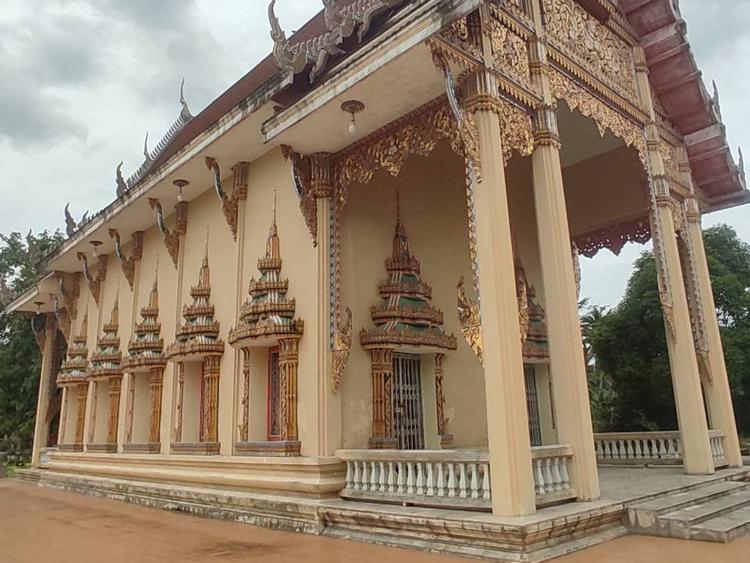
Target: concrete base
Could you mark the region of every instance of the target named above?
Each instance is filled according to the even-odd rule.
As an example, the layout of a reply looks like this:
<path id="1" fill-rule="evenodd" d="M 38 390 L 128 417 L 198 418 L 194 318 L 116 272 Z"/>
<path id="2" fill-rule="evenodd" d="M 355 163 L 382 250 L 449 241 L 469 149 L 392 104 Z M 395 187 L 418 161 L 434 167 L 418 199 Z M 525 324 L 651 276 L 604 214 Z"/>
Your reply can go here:
<path id="1" fill-rule="evenodd" d="M 642 533 L 642 529 L 632 525 L 633 507 L 651 503 L 676 503 L 674 499 L 701 498 L 727 490 L 743 490 L 750 479 L 750 469 L 725 470 L 707 477 L 685 476 L 675 469 L 601 469 L 604 500 L 586 503 L 572 503 L 544 509 L 529 517 L 497 517 L 481 512 L 400 506 L 343 500 L 331 493 L 341 485 L 343 467 L 335 460 L 300 458 L 191 458 L 187 456 L 113 456 L 85 454 L 60 454 L 51 454 L 50 470 L 23 470 L 18 472 L 19 478 L 37 481 L 42 486 L 122 500 L 151 507 L 287 530 L 421 550 L 518 563 L 543 561 L 611 540 L 631 532 Z M 731 539 L 746 530 L 736 517 L 723 522 L 726 538 Z M 312 475 L 323 476 L 325 466 L 335 476 L 311 488 Z M 116 477 L 114 473 L 150 475 L 150 480 Z M 258 485 L 276 478 L 274 486 L 263 490 Z M 306 476 L 306 484 L 295 482 L 291 475 Z M 734 498 L 730 504 L 745 507 L 744 499 Z M 305 471 L 296 466 L 306 463 L 311 467 Z M 107 477 L 91 475 L 97 470 Z M 249 481 L 255 483 L 250 493 Z M 62 467 L 72 473 L 61 473 Z"/>
<path id="2" fill-rule="evenodd" d="M 161 483 L 184 484 L 192 486 L 261 492 L 271 494 L 310 496 L 314 498 L 333 497 L 345 484 L 345 465 L 336 458 L 284 457 L 243 457 L 184 455 L 67 453 L 58 451 L 49 454 L 48 469 L 52 472 L 80 476 L 91 476 Z"/>

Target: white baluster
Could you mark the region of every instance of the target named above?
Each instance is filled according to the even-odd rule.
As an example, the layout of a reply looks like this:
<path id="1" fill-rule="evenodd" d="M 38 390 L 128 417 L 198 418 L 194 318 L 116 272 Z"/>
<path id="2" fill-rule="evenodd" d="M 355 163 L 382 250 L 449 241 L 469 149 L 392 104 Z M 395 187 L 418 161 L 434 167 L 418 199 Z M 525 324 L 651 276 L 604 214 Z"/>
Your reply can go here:
<path id="1" fill-rule="evenodd" d="M 489 463 L 481 465 L 483 469 L 482 488 L 482 498 L 486 500 L 491 500 L 491 488 L 490 467 Z"/>
<path id="2" fill-rule="evenodd" d="M 405 465 L 402 461 L 397 463 L 398 471 L 397 490 L 398 494 L 406 494 L 406 472 Z"/>
<path id="3" fill-rule="evenodd" d="M 537 459 L 533 460 L 534 469 L 536 477 L 536 489 L 537 495 L 542 496 L 545 494 L 545 481 L 542 469 L 542 460 Z"/>
<path id="4" fill-rule="evenodd" d="M 370 462 L 370 486 L 369 490 L 373 492 L 379 492 L 379 467 L 377 462 Z"/>
<path id="5" fill-rule="evenodd" d="M 557 457 L 551 460 L 552 468 L 552 474 L 554 486 L 554 491 L 562 491 L 562 480 L 559 467 L 561 463 L 561 458 Z"/>
<path id="6" fill-rule="evenodd" d="M 596 440 L 595 443 L 596 453 L 596 457 L 601 460 L 604 459 L 604 454 L 601 440 Z"/>
<path id="7" fill-rule="evenodd" d="M 456 497 L 456 481 L 455 468 L 453 463 L 448 463 L 448 497 Z"/>
<path id="8" fill-rule="evenodd" d="M 353 488 L 353 461 L 346 461 L 346 479 L 345 477 L 346 484 L 346 488 L 350 490 Z"/>
<path id="9" fill-rule="evenodd" d="M 642 441 L 639 437 L 635 441 L 635 451 L 636 459 L 643 459 Z"/>
<path id="10" fill-rule="evenodd" d="M 362 489 L 364 491 L 369 491 L 369 463 L 366 461 L 362 461 L 362 473 L 361 477 Z"/>
<path id="11" fill-rule="evenodd" d="M 470 465 L 471 471 L 471 498 L 475 499 L 479 498 L 479 493 L 478 470 L 478 464 L 474 463 Z"/>
<path id="12" fill-rule="evenodd" d="M 381 461 L 379 464 L 379 471 L 378 490 L 382 493 L 386 492 L 386 478 L 385 463 Z"/>
<path id="13" fill-rule="evenodd" d="M 413 463 L 411 462 L 407 462 L 407 494 L 412 495 L 415 493 L 415 479 Z"/>
<path id="14" fill-rule="evenodd" d="M 395 478 L 394 469 L 394 462 L 388 462 L 388 471 L 387 488 L 387 492 L 392 493 L 396 492 Z"/>
<path id="15" fill-rule="evenodd" d="M 426 462 L 427 478 L 427 487 L 426 494 L 431 497 L 435 495 L 435 489 L 434 470 L 434 466 L 433 462 Z"/>
<path id="16" fill-rule="evenodd" d="M 446 495 L 446 488 L 444 465 L 442 462 L 437 462 L 437 494 L 442 497 Z"/>
<path id="17" fill-rule="evenodd" d="M 544 460 L 544 468 L 545 480 L 546 484 L 545 489 L 546 493 L 553 493 L 555 489 L 554 486 L 554 480 L 551 469 L 552 461 L 549 457 Z"/>
<path id="18" fill-rule="evenodd" d="M 570 489 L 570 480 L 568 468 L 568 464 L 570 460 L 568 457 L 562 459 L 560 467 L 562 490 L 566 491 Z"/>
<path id="19" fill-rule="evenodd" d="M 466 463 L 459 463 L 459 474 L 460 476 L 459 480 L 460 498 L 467 498 L 468 492 L 467 494 L 468 482 L 467 484 Z"/>
<path id="20" fill-rule="evenodd" d="M 425 495 L 425 485 L 424 462 L 418 462 L 415 464 L 416 474 L 416 495 Z"/>

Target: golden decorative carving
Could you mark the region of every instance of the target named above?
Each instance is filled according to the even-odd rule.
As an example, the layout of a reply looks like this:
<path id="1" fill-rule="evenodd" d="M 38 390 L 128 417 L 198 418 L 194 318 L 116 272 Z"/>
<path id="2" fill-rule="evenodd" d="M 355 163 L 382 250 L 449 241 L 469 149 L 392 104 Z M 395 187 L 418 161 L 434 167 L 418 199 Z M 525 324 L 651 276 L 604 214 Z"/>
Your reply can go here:
<path id="1" fill-rule="evenodd" d="M 436 398 L 437 432 L 441 439 L 441 446 L 447 446 L 452 442 L 453 436 L 449 434 L 447 428 L 449 421 L 445 413 L 444 367 L 443 366 L 445 354 L 439 353 L 434 356 L 434 371 Z"/>
<path id="2" fill-rule="evenodd" d="M 621 95 L 637 105 L 639 99 L 635 71 L 635 61 L 632 47 L 619 37 L 605 25 L 601 24 L 574 0 L 543 0 L 545 15 L 546 32 L 551 44 L 559 49 L 589 73 Z"/>
<path id="3" fill-rule="evenodd" d="M 123 273 L 132 291 L 134 284 L 135 270 L 136 262 L 141 260 L 143 252 L 143 239 L 144 235 L 143 231 L 136 231 L 132 237 L 132 254 L 130 258 L 126 257 L 122 249 L 121 239 L 120 234 L 117 229 L 110 228 L 108 231 L 109 235 L 115 242 L 115 254 L 120 260 Z"/>
<path id="4" fill-rule="evenodd" d="M 370 348 L 373 403 L 373 425 L 372 436 L 369 442 L 371 449 L 388 449 L 397 447 L 397 441 L 393 434 L 393 416 L 392 393 L 393 365 L 393 350 L 385 348 Z"/>
<path id="5" fill-rule="evenodd" d="M 84 436 L 85 416 L 88 389 L 88 385 L 84 384 L 76 385 L 77 392 L 76 397 L 76 404 L 77 408 L 76 411 L 75 444 L 82 444 Z M 92 405 L 92 413 L 95 409 Z"/>
<path id="6" fill-rule="evenodd" d="M 466 17 L 456 20 L 439 32 L 439 37 L 453 47 L 457 48 L 477 61 L 481 61 L 484 58 L 480 46 L 471 35 Z M 443 52 L 447 58 L 463 64 L 464 60 L 459 60 L 454 57 L 448 52 Z M 436 46 L 437 50 L 441 48 Z"/>
<path id="7" fill-rule="evenodd" d="M 220 202 L 225 219 L 230 229 L 234 240 L 237 240 L 239 208 L 240 202 L 246 200 L 247 196 L 248 176 L 248 162 L 240 162 L 232 168 L 233 172 L 233 191 L 230 197 L 223 188 L 222 182 L 221 171 L 218 161 L 214 157 L 206 156 L 205 161 L 206 167 L 212 172 L 215 192 Z"/>
<path id="8" fill-rule="evenodd" d="M 408 157 L 413 154 L 428 156 L 442 139 L 449 139 L 454 150 L 463 156 L 463 148 L 457 127 L 444 98 L 440 97 L 395 121 L 389 125 L 365 138 L 336 156 L 336 178 L 339 185 L 345 187 L 353 183 L 366 184 L 371 180 L 376 170 L 383 168 L 393 176 L 397 176 Z"/>
<path id="9" fill-rule="evenodd" d="M 332 197 L 333 193 L 333 164 L 329 153 L 316 153 L 308 157 L 298 153 L 288 146 L 282 146 L 282 153 L 292 164 L 292 169 L 295 185 L 299 198 L 300 209 L 313 241 L 313 246 L 317 247 L 318 242 L 317 237 L 317 200 Z"/>
<path id="10" fill-rule="evenodd" d="M 481 362 L 483 359 L 483 342 L 482 335 L 481 320 L 478 300 L 473 300 L 467 297 L 465 290 L 465 286 L 463 276 L 458 283 L 457 288 L 458 315 L 464 337 L 467 342 L 474 353 Z"/>
<path id="11" fill-rule="evenodd" d="M 660 207 L 665 206 L 670 208 L 669 212 L 672 213 L 671 198 L 669 194 L 669 187 L 665 178 L 655 178 L 651 177 L 649 165 L 650 211 L 651 230 L 653 238 L 654 254 L 657 270 L 657 278 L 659 295 L 668 336 L 674 340 L 676 336 L 676 328 L 674 316 L 674 309 L 670 276 L 667 264 L 664 227 L 660 215 Z"/>
<path id="12" fill-rule="evenodd" d="M 525 344 L 528 337 L 530 320 L 529 305 L 528 284 L 525 271 L 519 259 L 515 259 L 515 275 L 519 323 L 519 327 L 521 343 Z"/>
<path id="13" fill-rule="evenodd" d="M 104 255 L 99 256 L 99 260 L 96 275 L 91 272 L 86 254 L 78 251 L 77 256 L 83 267 L 83 273 L 88 282 L 89 290 L 97 305 L 99 305 L 101 286 L 102 282 L 106 279 L 108 256 Z"/>
<path id="14" fill-rule="evenodd" d="M 201 408 L 200 442 L 205 443 L 214 443 L 218 442 L 218 416 L 219 394 L 219 381 L 220 373 L 219 366 L 220 358 L 214 355 L 204 357 L 201 384 L 202 391 L 201 396 L 202 401 Z"/>
<path id="15" fill-rule="evenodd" d="M 187 202 L 180 202 L 175 206 L 176 212 L 175 227 L 172 231 L 167 228 L 163 211 L 160 201 L 155 198 L 149 198 L 149 204 L 152 209 L 156 210 L 157 214 L 157 224 L 160 231 L 164 236 L 165 245 L 176 269 L 178 266 L 180 241 L 180 237 L 186 233 L 187 229 L 187 212 L 188 206 Z"/>
<path id="16" fill-rule="evenodd" d="M 353 183 L 367 184 L 378 169 L 384 169 L 393 176 L 397 176 L 408 157 L 413 154 L 428 156 L 442 139 L 448 139 L 455 153 L 463 157 L 466 153 L 464 140 L 445 97 L 440 97 L 386 126 L 336 155 L 336 181 L 342 189 Z M 502 142 L 505 162 L 509 161 L 514 150 L 525 156 L 531 155 L 534 149 L 531 117 L 520 108 L 501 99 L 486 97 L 476 97 L 466 103 L 468 110 L 489 109 L 498 112 L 501 119 Z M 469 146 L 470 153 L 474 150 Z"/>
<path id="17" fill-rule="evenodd" d="M 184 399 L 185 377 L 185 367 L 183 362 L 179 362 L 177 365 L 177 396 L 175 414 L 175 423 L 174 442 L 178 443 L 182 441 L 182 434 L 184 411 Z"/>
<path id="18" fill-rule="evenodd" d="M 243 386 L 243 391 L 240 405 L 241 409 L 241 421 L 239 427 L 239 438 L 241 442 L 247 442 L 249 439 L 249 412 L 250 390 L 250 354 L 248 349 L 243 349 L 243 356 L 242 378 Z"/>
<path id="19" fill-rule="evenodd" d="M 352 310 L 346 306 L 346 321 L 343 327 L 336 330 L 334 337 L 332 359 L 332 384 L 333 392 L 337 393 L 348 361 L 353 340 Z"/>
<path id="20" fill-rule="evenodd" d="M 575 236 L 574 242 L 579 254 L 589 258 L 593 257 L 602 249 L 606 248 L 618 256 L 625 244 L 631 242 L 643 245 L 651 239 L 651 228 L 648 217 L 644 217 L 623 222 L 590 232 Z"/>
<path id="21" fill-rule="evenodd" d="M 609 106 L 560 72 L 551 72 L 549 78 L 552 93 L 555 99 L 565 101 L 570 108 L 593 120 L 602 136 L 608 131 L 620 139 L 628 146 L 636 149 L 643 164 L 647 167 L 647 149 L 643 128 Z"/>
<path id="22" fill-rule="evenodd" d="M 294 336 L 279 339 L 279 369 L 281 398 L 280 403 L 279 413 L 282 424 L 281 431 L 281 441 L 292 442 L 298 440 L 297 404 L 298 400 L 298 356 L 299 336 Z"/>
<path id="23" fill-rule="evenodd" d="M 491 16 L 488 20 L 488 24 L 483 27 L 484 32 L 488 35 L 490 47 L 492 52 L 492 61 L 484 61 L 488 66 L 502 75 L 510 78 L 525 88 L 531 90 L 532 88 L 529 60 L 528 44 L 526 40 L 504 23 L 496 12 L 491 11 Z"/>
<path id="24" fill-rule="evenodd" d="M 149 432 L 149 443 L 160 443 L 161 408 L 163 385 L 163 368 L 152 368 L 151 373 L 150 385 L 151 397 L 150 421 Z"/>
<path id="25" fill-rule="evenodd" d="M 107 444 L 117 444 L 117 434 L 119 414 L 119 407 L 121 388 L 121 383 L 120 379 L 113 379 L 110 381 L 109 400 L 109 414 L 107 432 Z"/>

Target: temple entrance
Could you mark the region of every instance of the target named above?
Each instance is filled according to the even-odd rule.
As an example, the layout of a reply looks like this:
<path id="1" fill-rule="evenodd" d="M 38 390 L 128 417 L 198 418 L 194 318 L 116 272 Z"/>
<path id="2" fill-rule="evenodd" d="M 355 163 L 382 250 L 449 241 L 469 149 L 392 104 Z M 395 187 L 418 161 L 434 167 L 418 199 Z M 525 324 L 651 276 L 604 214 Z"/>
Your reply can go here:
<path id="1" fill-rule="evenodd" d="M 528 412 L 529 430 L 531 446 L 536 447 L 542 445 L 542 437 L 538 395 L 536 381 L 536 374 L 533 367 L 527 366 L 524 370 L 526 394 L 526 399 Z"/>
<path id="2" fill-rule="evenodd" d="M 394 354 L 393 358 L 394 374 L 393 394 L 395 435 L 398 441 L 398 448 L 402 450 L 419 450 L 424 449 L 424 429 L 421 381 L 421 363 L 420 356 L 408 354 Z"/>
<path id="3" fill-rule="evenodd" d="M 267 437 L 269 441 L 276 441 L 281 440 L 281 387 L 279 363 L 279 351 L 277 347 L 269 351 L 268 376 L 268 419 L 267 423 L 268 433 Z"/>

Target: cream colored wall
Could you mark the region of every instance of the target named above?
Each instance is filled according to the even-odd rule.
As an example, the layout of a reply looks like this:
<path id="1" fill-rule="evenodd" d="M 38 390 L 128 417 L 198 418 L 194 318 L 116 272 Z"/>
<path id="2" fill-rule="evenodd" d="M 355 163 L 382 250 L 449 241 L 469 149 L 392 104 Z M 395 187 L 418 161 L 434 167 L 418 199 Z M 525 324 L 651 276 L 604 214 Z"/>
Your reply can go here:
<path id="1" fill-rule="evenodd" d="M 145 443 L 149 441 L 150 422 L 151 412 L 151 404 L 150 373 L 142 373 L 131 374 L 131 383 L 135 392 L 133 398 L 133 424 L 132 443 Z M 126 418 L 122 418 L 121 425 L 126 424 Z M 124 396 L 121 400 L 125 400 Z"/>
<path id="2" fill-rule="evenodd" d="M 413 255 L 421 261 L 423 279 L 433 287 L 433 304 L 444 311 L 445 330 L 458 336 L 458 350 L 447 354 L 444 365 L 445 377 L 446 415 L 450 419 L 448 430 L 455 435 L 455 447 L 486 446 L 486 423 L 483 398 L 484 386 L 481 365 L 462 337 L 457 313 L 456 284 L 462 275 L 469 283 L 471 279 L 463 165 L 445 142 L 428 158 L 411 156 L 396 179 L 380 171 L 367 186 L 354 185 L 342 219 L 342 305 L 351 307 L 353 314 L 354 340 L 349 361 L 342 380 L 344 448 L 366 448 L 371 435 L 372 397 L 369 354 L 359 344 L 360 329 L 373 327 L 369 308 L 380 301 L 377 284 L 386 278 L 385 260 L 390 256 L 395 223 L 397 186 L 400 192 L 403 221 L 408 234 Z"/>
<path id="3" fill-rule="evenodd" d="M 250 382 L 249 418 L 248 439 L 252 441 L 265 441 L 268 435 L 267 412 L 268 374 L 269 348 L 253 348 L 250 354 L 250 369 L 251 373 Z M 242 389 L 238 392 L 241 396 Z"/>
<path id="4" fill-rule="evenodd" d="M 305 333 L 300 342 L 299 354 L 298 397 L 299 436 L 302 443 L 302 455 L 314 455 L 319 451 L 317 425 L 318 416 L 316 371 L 317 359 L 316 350 L 310 339 L 305 336 L 315 329 L 317 290 L 315 276 L 316 252 L 299 207 L 299 201 L 291 181 L 290 165 L 282 156 L 280 150 L 273 150 L 252 163 L 249 168 L 249 186 L 244 218 L 245 238 L 244 255 L 242 263 L 242 284 L 240 288 L 244 301 L 247 297 L 248 284 L 251 277 L 258 279 L 257 260 L 265 255 L 265 247 L 272 216 L 274 189 L 277 196 L 277 222 L 283 262 L 281 276 L 289 279 L 289 297 L 296 299 L 296 316 L 305 322 Z M 251 408 L 263 411 L 251 413 L 250 436 L 265 438 L 265 396 L 257 396 L 266 389 L 259 384 L 258 393 L 252 392 Z M 265 363 L 258 370 L 263 370 L 264 378 L 267 368 Z M 256 377 L 253 381 L 261 381 Z M 263 425 L 262 431 L 258 426 Z"/>
<path id="5" fill-rule="evenodd" d="M 63 433 L 63 444 L 71 444 L 75 442 L 77 411 L 77 403 L 78 387 L 68 387 L 65 392 L 65 427 Z"/>

